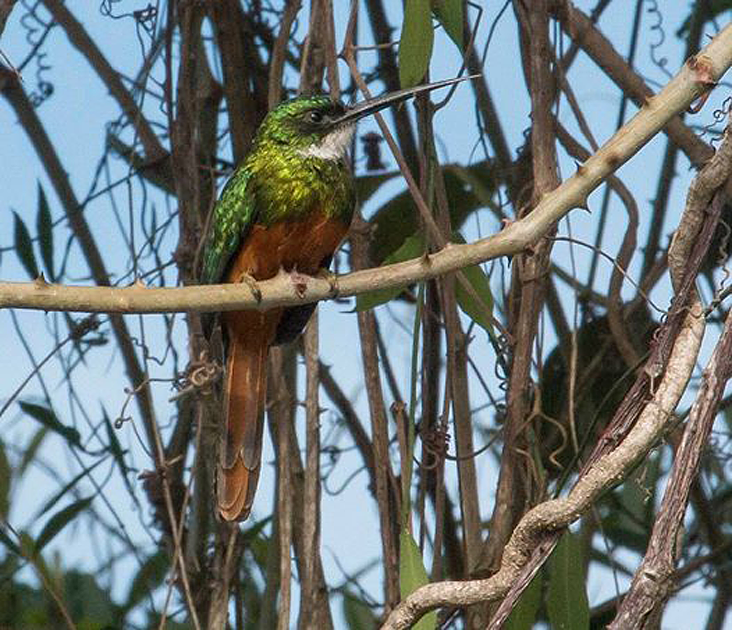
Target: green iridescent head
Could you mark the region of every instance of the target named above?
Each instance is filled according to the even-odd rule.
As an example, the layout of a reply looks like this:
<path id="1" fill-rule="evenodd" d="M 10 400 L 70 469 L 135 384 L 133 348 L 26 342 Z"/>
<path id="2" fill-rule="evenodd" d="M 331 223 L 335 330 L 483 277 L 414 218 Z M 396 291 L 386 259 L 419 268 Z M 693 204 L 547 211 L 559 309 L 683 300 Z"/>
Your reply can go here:
<path id="1" fill-rule="evenodd" d="M 257 143 L 273 143 L 282 147 L 300 152 L 305 156 L 318 157 L 329 160 L 337 160 L 343 156 L 355 129 L 355 121 L 339 123 L 348 109 L 341 103 L 323 95 L 306 97 L 302 96 L 283 102 L 268 114 L 261 125 L 257 139 Z"/>
<path id="2" fill-rule="evenodd" d="M 305 157 L 313 157 L 329 161 L 342 159 L 351 140 L 358 120 L 392 105 L 403 101 L 417 94 L 448 86 L 473 77 L 464 77 L 437 82 L 396 91 L 377 98 L 363 101 L 352 106 L 347 106 L 324 95 L 298 97 L 284 102 L 271 111 L 265 118 L 258 132 L 256 144 L 272 144 L 301 153 Z"/>

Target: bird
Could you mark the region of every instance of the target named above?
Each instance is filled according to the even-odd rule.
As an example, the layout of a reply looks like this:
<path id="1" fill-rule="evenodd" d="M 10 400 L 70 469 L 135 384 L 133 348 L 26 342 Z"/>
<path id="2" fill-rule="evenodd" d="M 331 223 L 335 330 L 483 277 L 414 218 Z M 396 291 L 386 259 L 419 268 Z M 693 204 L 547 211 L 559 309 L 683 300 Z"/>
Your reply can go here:
<path id="1" fill-rule="evenodd" d="M 345 157 L 359 119 L 419 94 L 473 78 L 461 77 L 402 89 L 349 106 L 326 95 L 299 96 L 279 104 L 266 115 L 255 134 L 251 150 L 234 171 L 214 205 L 203 249 L 200 279 L 203 284 L 246 283 L 255 288 L 254 282 L 270 279 L 282 272 L 293 274 L 318 275 L 329 267 L 332 257 L 348 231 L 356 204 L 354 181 Z M 221 435 L 216 481 L 217 512 L 224 521 L 242 521 L 250 515 L 260 471 L 267 376 L 267 359 L 270 346 L 294 340 L 308 322 L 316 304 L 305 304 L 292 307 L 224 312 L 220 315 L 224 334 L 223 416 L 225 425 Z"/>

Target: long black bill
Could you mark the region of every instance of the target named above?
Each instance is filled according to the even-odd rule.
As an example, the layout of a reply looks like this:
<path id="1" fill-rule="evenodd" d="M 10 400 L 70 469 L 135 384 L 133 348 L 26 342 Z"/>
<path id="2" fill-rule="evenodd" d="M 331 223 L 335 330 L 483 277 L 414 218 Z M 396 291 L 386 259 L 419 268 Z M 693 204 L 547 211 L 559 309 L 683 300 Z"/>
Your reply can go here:
<path id="1" fill-rule="evenodd" d="M 478 77 L 479 75 L 468 76 L 450 79 L 398 90 L 376 98 L 360 102 L 348 107 L 347 111 L 340 117 L 332 121 L 334 124 L 339 125 L 345 123 L 354 122 L 365 116 L 372 114 L 392 105 L 406 100 L 411 97 L 422 93 L 449 86 Z"/>

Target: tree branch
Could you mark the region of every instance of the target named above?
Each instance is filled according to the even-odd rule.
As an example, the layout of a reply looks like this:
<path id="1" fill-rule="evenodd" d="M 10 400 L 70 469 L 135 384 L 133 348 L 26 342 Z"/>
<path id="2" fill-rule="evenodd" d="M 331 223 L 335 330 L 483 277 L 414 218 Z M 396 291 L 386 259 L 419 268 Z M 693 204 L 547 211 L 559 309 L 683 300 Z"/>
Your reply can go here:
<path id="1" fill-rule="evenodd" d="M 385 267 L 352 273 L 339 278 L 337 293 L 327 281 L 314 279 L 308 282 L 305 298 L 299 298 L 288 280 L 280 277 L 259 284 L 263 298 L 259 303 L 245 286 L 223 285 L 161 289 L 148 289 L 137 286 L 122 288 L 63 287 L 44 283 L 0 283 L 0 308 L 7 307 L 91 312 L 152 313 L 192 310 L 217 311 L 292 305 L 334 297 L 335 293 L 346 297 L 373 289 L 401 286 L 501 256 L 518 253 L 533 243 L 572 208 L 584 206 L 588 195 L 608 176 L 628 160 L 672 119 L 719 80 L 732 62 L 732 24 L 720 32 L 702 52 L 684 64 L 677 76 L 657 95 L 649 99 L 634 117 L 557 189 L 547 194 L 530 214 L 508 226 L 500 233 L 467 245 L 450 244 L 437 254 Z M 14 76 L 6 70 L 0 73 L 0 91 L 6 91 Z"/>

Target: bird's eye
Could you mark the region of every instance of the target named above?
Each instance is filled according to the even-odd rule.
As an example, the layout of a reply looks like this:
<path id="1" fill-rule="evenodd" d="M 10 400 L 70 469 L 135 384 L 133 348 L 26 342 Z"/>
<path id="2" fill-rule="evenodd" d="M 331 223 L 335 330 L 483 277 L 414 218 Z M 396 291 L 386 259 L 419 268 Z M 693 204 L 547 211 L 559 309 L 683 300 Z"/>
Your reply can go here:
<path id="1" fill-rule="evenodd" d="M 324 113 L 319 110 L 311 110 L 308 117 L 311 123 L 318 124 L 322 123 L 324 119 Z"/>

